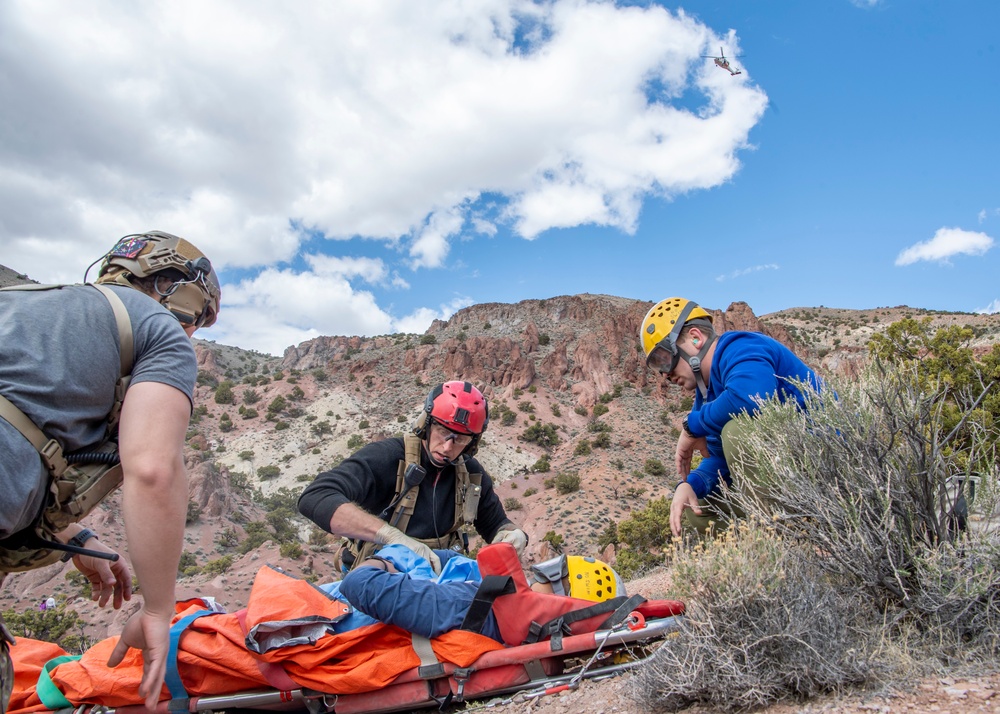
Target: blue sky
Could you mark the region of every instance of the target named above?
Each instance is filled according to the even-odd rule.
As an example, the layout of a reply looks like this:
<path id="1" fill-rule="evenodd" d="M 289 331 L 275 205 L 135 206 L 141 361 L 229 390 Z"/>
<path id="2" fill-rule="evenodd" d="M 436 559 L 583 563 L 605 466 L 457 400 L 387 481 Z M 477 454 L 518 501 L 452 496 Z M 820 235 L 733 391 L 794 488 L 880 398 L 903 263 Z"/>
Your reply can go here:
<path id="1" fill-rule="evenodd" d="M 126 6 L 108 1 L 12 1 L 0 8 L 0 262 L 42 281 L 72 281 L 122 234 L 158 228 L 185 236 L 209 253 L 224 280 L 223 313 L 215 328 L 198 336 L 273 353 L 320 334 L 418 332 L 466 305 L 590 292 L 653 300 L 681 294 L 713 309 L 746 300 L 758 315 L 800 305 L 857 308 L 898 305 L 957 311 L 999 311 L 1000 163 L 1000 3 L 897 0 L 646 3 L 504 0 L 413 2 L 152 2 Z M 733 77 L 702 57 L 721 46 L 744 73 Z"/>

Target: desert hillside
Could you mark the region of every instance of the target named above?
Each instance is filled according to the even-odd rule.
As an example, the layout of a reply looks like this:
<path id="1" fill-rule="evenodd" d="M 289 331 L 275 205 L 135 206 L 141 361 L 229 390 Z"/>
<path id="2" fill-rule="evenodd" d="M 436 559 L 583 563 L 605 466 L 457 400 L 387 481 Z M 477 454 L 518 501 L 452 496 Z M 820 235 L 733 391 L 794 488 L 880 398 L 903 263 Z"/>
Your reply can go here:
<path id="1" fill-rule="evenodd" d="M 374 337 L 328 336 L 288 347 L 281 358 L 195 339 L 200 368 L 195 410 L 187 438 L 186 459 L 190 474 L 190 510 L 181 595 L 212 595 L 231 609 L 242 605 L 256 569 L 268 562 L 314 580 L 333 580 L 335 542 L 295 515 L 288 519 L 302 546 L 267 541 L 249 549 L 240 547 L 252 535 L 275 530 L 268 512 L 288 503 L 319 472 L 334 465 L 363 443 L 408 431 L 431 384 L 461 378 L 481 386 L 491 403 L 491 421 L 479 453 L 514 521 L 521 523 L 531 538 L 526 561 L 548 557 L 547 534 L 569 552 L 598 555 L 597 538 L 610 521 L 620 521 L 672 489 L 671 462 L 679 425 L 690 399 L 645 370 L 636 335 L 649 303 L 612 296 L 582 294 L 516 303 L 474 305 L 432 325 L 424 334 L 397 334 Z M 713 312 L 720 330 L 758 330 L 778 338 L 823 372 L 851 372 L 863 357 L 869 336 L 902 317 L 929 317 L 936 324 L 971 324 L 983 346 L 1000 340 L 1000 316 L 944 313 L 901 307 L 854 310 L 791 308 L 758 318 L 745 302 Z M 48 596 L 63 594 L 75 601 L 93 637 L 117 631 L 126 613 L 110 616 L 77 599 L 80 587 L 66 578 L 73 568 L 55 566 L 9 577 L 2 594 L 2 607 L 29 608 Z M 122 546 L 119 504 L 113 499 L 90 516 L 89 523 L 106 542 Z M 579 478 L 580 489 L 562 495 L 553 486 L 557 478 Z M 24 282 L 25 276 L 0 267 L 0 282 Z"/>

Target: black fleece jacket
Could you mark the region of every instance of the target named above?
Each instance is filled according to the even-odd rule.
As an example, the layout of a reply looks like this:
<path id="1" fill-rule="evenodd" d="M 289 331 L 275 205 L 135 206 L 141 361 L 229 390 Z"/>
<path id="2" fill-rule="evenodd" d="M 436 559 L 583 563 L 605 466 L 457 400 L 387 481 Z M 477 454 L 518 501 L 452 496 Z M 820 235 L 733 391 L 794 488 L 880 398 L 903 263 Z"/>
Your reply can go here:
<path id="1" fill-rule="evenodd" d="M 329 531 L 331 516 L 344 503 L 353 503 L 377 517 L 393 500 L 399 462 L 405 459 L 404 439 L 396 437 L 368 444 L 334 468 L 319 474 L 299 497 L 298 510 L 324 530 Z M 455 469 L 451 465 L 437 470 L 421 448 L 421 464 L 426 471 L 406 533 L 413 538 L 434 538 L 445 534 L 455 522 Z M 477 532 L 489 543 L 504 526 L 511 523 L 493 487 L 492 480 L 476 459 L 466 459 L 466 466 L 470 473 L 482 473 L 482 489 L 475 526 Z"/>

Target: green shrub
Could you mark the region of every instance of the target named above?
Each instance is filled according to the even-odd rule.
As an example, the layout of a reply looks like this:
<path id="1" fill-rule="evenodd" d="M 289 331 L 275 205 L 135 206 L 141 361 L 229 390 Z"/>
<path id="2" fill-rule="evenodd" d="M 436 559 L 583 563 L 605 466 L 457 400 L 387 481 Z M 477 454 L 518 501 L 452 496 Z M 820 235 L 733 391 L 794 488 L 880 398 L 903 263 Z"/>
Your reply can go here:
<path id="1" fill-rule="evenodd" d="M 214 397 L 215 403 L 223 405 L 234 403 L 233 383 L 227 380 L 219 383 L 215 390 Z"/>
<path id="2" fill-rule="evenodd" d="M 543 424 L 539 422 L 531 425 L 521 434 L 521 439 L 527 442 L 536 443 L 540 446 L 547 448 L 559 444 L 559 438 L 554 425 L 548 424 Z"/>
<path id="3" fill-rule="evenodd" d="M 592 454 L 591 444 L 589 440 L 583 439 L 577 443 L 574 449 L 574 455 L 580 456 Z"/>
<path id="4" fill-rule="evenodd" d="M 655 458 L 649 458 L 645 460 L 644 467 L 644 472 L 652 476 L 662 476 L 666 474 L 666 468 L 663 463 L 663 462 Z"/>
<path id="5" fill-rule="evenodd" d="M 564 537 L 552 530 L 550 530 L 542 537 L 542 541 L 549 543 L 556 552 L 561 552 L 564 541 Z"/>
<path id="6" fill-rule="evenodd" d="M 554 484 L 558 493 L 564 495 L 574 492 L 579 491 L 581 487 L 581 480 L 579 475 L 575 472 L 568 472 L 564 473 L 559 473 L 555 478 Z"/>
<path id="7" fill-rule="evenodd" d="M 352 452 L 356 451 L 361 448 L 366 444 L 365 438 L 359 434 L 353 434 L 349 439 L 347 444 L 347 448 Z"/>
<path id="8" fill-rule="evenodd" d="M 281 474 L 281 469 L 276 465 L 266 465 L 264 466 L 258 467 L 257 472 L 258 477 L 262 480 L 274 478 Z"/>
<path id="9" fill-rule="evenodd" d="M 609 409 L 604 403 L 599 403 L 594 405 L 592 413 L 594 417 L 598 417 L 608 413 Z"/>
<path id="10" fill-rule="evenodd" d="M 503 505 L 505 511 L 512 511 L 521 510 L 523 507 L 521 501 L 516 498 L 512 497 L 504 498 Z"/>

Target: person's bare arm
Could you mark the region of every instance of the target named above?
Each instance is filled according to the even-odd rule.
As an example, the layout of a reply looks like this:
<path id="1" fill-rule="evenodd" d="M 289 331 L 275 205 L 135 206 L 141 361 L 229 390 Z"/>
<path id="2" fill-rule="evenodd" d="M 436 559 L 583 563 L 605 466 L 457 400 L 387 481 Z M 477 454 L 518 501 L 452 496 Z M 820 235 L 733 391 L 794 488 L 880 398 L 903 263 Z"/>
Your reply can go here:
<path id="1" fill-rule="evenodd" d="M 141 648 L 143 654 L 144 670 L 139 692 L 146 700 L 147 707 L 152 708 L 159 699 L 164 679 L 169 642 L 169 624 L 175 607 L 175 582 L 182 546 L 188 499 L 187 477 L 183 459 L 183 443 L 190 415 L 190 402 L 185 394 L 173 387 L 160 383 L 144 382 L 129 387 L 123 406 L 119 430 L 119 442 L 123 473 L 123 509 L 130 557 L 138 579 L 144 607 L 126 623 L 120 640 L 109 660 L 110 667 L 118 664 L 129 647 Z"/>
<path id="2" fill-rule="evenodd" d="M 335 510 L 330 522 L 330 533 L 376 543 L 381 545 L 394 544 L 404 545 L 421 557 L 425 558 L 430 564 L 435 573 L 439 573 L 441 569 L 440 560 L 430 547 L 406 535 L 393 526 L 365 511 L 353 503 L 344 503 Z"/>
<path id="3" fill-rule="evenodd" d="M 378 530 L 387 523 L 352 503 L 344 503 L 335 510 L 330 520 L 330 525 L 329 529 L 332 534 L 367 541 L 374 541 Z"/>

